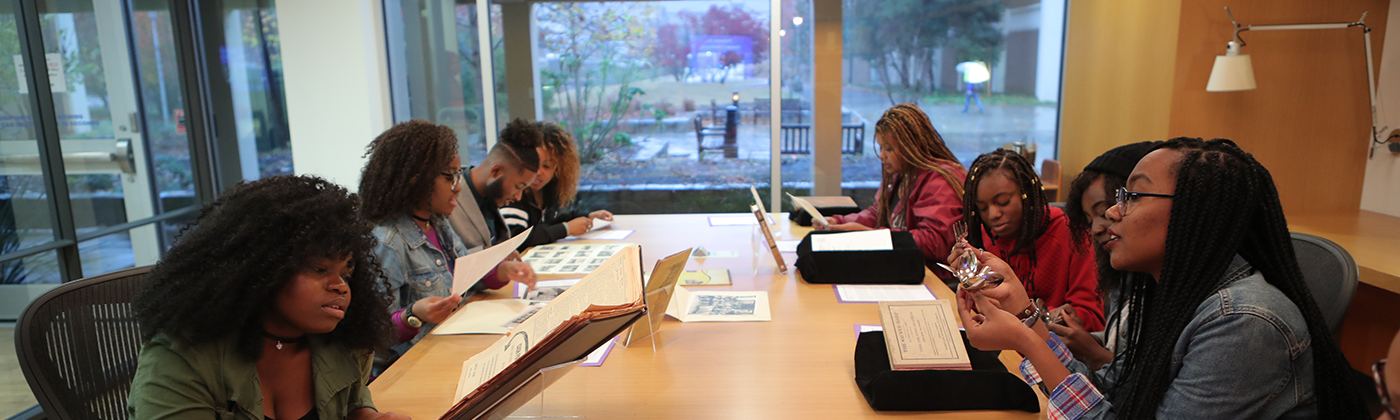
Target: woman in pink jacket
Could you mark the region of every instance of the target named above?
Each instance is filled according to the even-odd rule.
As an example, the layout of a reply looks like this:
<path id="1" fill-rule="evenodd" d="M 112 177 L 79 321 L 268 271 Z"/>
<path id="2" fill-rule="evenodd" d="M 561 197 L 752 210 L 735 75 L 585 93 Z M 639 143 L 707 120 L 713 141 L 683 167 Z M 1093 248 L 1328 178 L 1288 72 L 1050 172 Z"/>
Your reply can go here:
<path id="1" fill-rule="evenodd" d="M 847 231 L 885 228 L 910 231 L 925 256 L 926 265 L 941 277 L 947 278 L 952 274 L 934 265 L 949 254 L 954 240 L 951 225 L 962 217 L 963 209 L 961 199 L 966 171 L 956 159 L 932 125 L 927 115 L 913 104 L 900 104 L 886 111 L 875 125 L 875 139 L 880 148 L 883 171 L 881 188 L 877 193 L 874 205 L 856 214 L 828 217 L 829 230 Z"/>

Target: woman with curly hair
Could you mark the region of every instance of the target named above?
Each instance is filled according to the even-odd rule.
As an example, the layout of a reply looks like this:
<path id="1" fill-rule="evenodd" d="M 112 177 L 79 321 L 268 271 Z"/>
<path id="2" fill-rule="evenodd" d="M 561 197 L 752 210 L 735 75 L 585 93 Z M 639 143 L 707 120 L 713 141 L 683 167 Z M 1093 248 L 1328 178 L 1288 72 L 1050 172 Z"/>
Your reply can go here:
<path id="1" fill-rule="evenodd" d="M 449 127 L 420 120 L 414 120 L 395 125 L 381 134 L 367 146 L 368 161 L 362 173 L 359 191 L 364 202 L 362 213 L 365 219 L 378 225 L 373 232 L 380 242 L 374 251 L 382 262 L 388 290 L 393 300 L 391 320 L 396 326 L 396 338 L 400 344 L 393 351 L 400 356 L 437 324 L 445 320 L 461 302 L 464 297 L 452 294 L 456 258 L 469 252 L 447 221 L 447 217 L 457 205 L 457 198 L 463 187 L 455 135 Z M 471 289 L 501 288 L 513 280 L 533 285 L 534 275 L 527 264 L 517 261 L 503 261 Z"/>
<path id="2" fill-rule="evenodd" d="M 574 202 L 579 180 L 580 164 L 573 140 L 562 127 L 554 123 L 540 122 L 536 125 L 542 133 L 543 145 L 539 150 L 540 164 L 535 180 L 524 192 L 521 200 L 512 203 L 500 209 L 513 236 L 518 234 L 533 226 L 530 236 L 520 245 L 519 250 L 555 242 L 571 235 L 580 235 L 592 229 L 592 219 L 612 220 L 612 213 L 606 210 L 600 210 L 585 214 L 577 209 L 565 210 Z"/>
<path id="3" fill-rule="evenodd" d="M 1122 289 L 1131 287 L 1130 283 L 1137 274 L 1115 270 L 1109 262 L 1109 255 L 1101 246 L 1108 241 L 1107 227 L 1110 223 L 1106 215 L 1107 209 L 1113 205 L 1115 191 L 1124 186 L 1133 168 L 1142 157 L 1163 142 L 1157 141 L 1146 141 L 1117 147 L 1102 154 L 1089 163 L 1070 185 L 1064 212 L 1067 216 L 1073 245 L 1080 251 L 1093 249 L 1098 275 L 1097 289 L 1106 310 L 1105 328 L 1102 333 L 1091 333 L 1084 326 L 1071 305 L 1064 305 L 1051 311 L 1051 318 L 1060 317 L 1064 323 L 1053 323 L 1046 325 L 1060 337 L 1077 358 L 1093 369 L 1106 365 L 1123 350 L 1120 343 L 1125 336 L 1123 328 L 1129 309 L 1123 304 Z"/>
<path id="4" fill-rule="evenodd" d="M 827 226 L 815 225 L 818 229 L 847 231 L 888 228 L 909 231 L 924 254 L 927 266 L 944 278 L 952 275 L 934 264 L 948 254 L 954 242 L 951 226 L 964 213 L 960 198 L 963 192 L 962 182 L 965 171 L 934 128 L 928 116 L 913 104 L 900 104 L 886 111 L 875 125 L 875 139 L 879 147 L 883 170 L 881 187 L 876 196 L 874 205 L 856 214 L 827 217 Z"/>
<path id="5" fill-rule="evenodd" d="M 1042 192 L 1041 183 L 1031 163 L 1016 152 L 999 149 L 977 157 L 968 173 L 962 205 L 969 210 L 962 216 L 969 229 L 968 243 L 976 248 L 984 248 L 1006 261 L 1020 274 L 1032 299 L 1042 299 L 1050 309 L 1069 304 L 1088 331 L 1104 330 L 1103 308 L 1099 298 L 1094 260 L 1087 250 L 1072 247 L 1066 217 L 1060 209 L 1050 206 Z M 958 250 L 948 255 L 948 261 L 954 260 L 962 251 Z"/>
<path id="6" fill-rule="evenodd" d="M 1107 211 L 1110 260 L 1115 269 L 1146 274 L 1124 291 L 1132 309 L 1128 316 L 1126 353 L 1095 373 L 1077 361 L 1035 313 L 1018 321 L 1018 316 L 1031 302 L 1015 271 L 990 252 L 978 252 L 978 258 L 1007 279 L 998 286 L 978 292 L 959 291 L 959 309 L 970 343 L 983 350 L 1015 350 L 1026 356 L 1020 368 L 1028 383 L 1042 382 L 1051 401 L 1048 407 L 1050 418 L 1191 418 L 1195 419 L 1286 418 L 1367 419 L 1366 408 L 1346 375 L 1351 371 L 1299 270 L 1277 190 L 1267 169 L 1229 140 L 1171 139 L 1141 159 Z"/>
<path id="7" fill-rule="evenodd" d="M 392 326 L 384 316 L 390 300 L 378 290 L 379 265 L 371 253 L 374 244 L 373 225 L 360 218 L 358 198 L 336 184 L 311 176 L 278 176 L 240 185 L 207 206 L 149 275 L 133 303 L 144 340 L 127 408 L 131 418 L 348 419 L 402 419 L 401 415 L 377 412 L 366 387 L 373 352 L 386 346 Z"/>

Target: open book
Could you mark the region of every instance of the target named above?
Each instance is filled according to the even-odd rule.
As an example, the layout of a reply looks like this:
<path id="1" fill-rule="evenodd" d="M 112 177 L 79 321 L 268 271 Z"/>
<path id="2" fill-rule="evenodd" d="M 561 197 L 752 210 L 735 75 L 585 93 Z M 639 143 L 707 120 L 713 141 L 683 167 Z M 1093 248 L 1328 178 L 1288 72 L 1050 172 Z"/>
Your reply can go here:
<path id="1" fill-rule="evenodd" d="M 643 298 L 639 247 L 632 244 L 619 251 L 603 264 L 496 342 L 464 363 L 457 391 L 458 401 L 441 419 L 469 419 L 508 414 L 517 407 L 510 407 L 509 401 L 524 401 L 515 394 L 522 392 L 538 392 L 542 388 L 524 386 L 540 377 L 542 371 L 552 371 L 563 365 L 578 361 L 626 329 L 643 316 L 646 308 Z"/>

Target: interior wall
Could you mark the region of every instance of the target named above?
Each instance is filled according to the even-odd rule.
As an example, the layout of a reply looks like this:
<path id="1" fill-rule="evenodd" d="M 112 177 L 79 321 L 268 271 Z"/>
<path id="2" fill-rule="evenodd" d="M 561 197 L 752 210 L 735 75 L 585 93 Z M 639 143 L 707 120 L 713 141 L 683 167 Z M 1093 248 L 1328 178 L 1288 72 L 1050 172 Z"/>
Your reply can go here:
<path id="1" fill-rule="evenodd" d="M 1242 24 L 1249 25 L 1356 21 L 1365 10 L 1371 12 L 1365 24 L 1371 27 L 1374 57 L 1381 58 L 1389 0 L 1344 0 L 1321 2 L 1306 0 L 1182 0 L 1169 129 L 1172 136 L 1232 139 L 1271 170 L 1286 212 L 1358 209 L 1360 205 L 1371 122 L 1368 101 L 1362 30 L 1358 28 L 1321 30 L 1245 31 L 1243 53 L 1251 56 L 1258 89 L 1219 94 L 1204 91 L 1216 55 L 1223 54 L 1234 29 L 1223 7 L 1228 5 Z"/>
<path id="2" fill-rule="evenodd" d="M 297 173 L 317 175 L 354 191 L 358 188 L 360 171 L 365 162 L 363 155 L 365 146 L 392 123 L 381 3 L 377 0 L 301 0 L 278 3 L 277 10 L 284 70 L 285 90 L 294 166 Z"/>
<path id="3" fill-rule="evenodd" d="M 1063 91 L 1061 103 L 1060 158 L 1066 185 L 1094 158 L 1112 147 L 1140 141 L 1165 139 L 1168 133 L 1178 37 L 1178 18 L 1181 8 L 1181 0 L 1157 1 L 1070 1 L 1066 32 Z"/>
<path id="4" fill-rule="evenodd" d="M 1400 154 L 1392 154 L 1383 146 L 1376 150 L 1374 157 L 1367 160 L 1361 203 L 1362 209 L 1400 217 Z M 1389 127 L 1382 135 L 1387 136 L 1396 129 L 1400 129 L 1400 54 L 1387 54 L 1375 61 L 1379 69 L 1377 102 L 1379 106 L 1379 126 Z M 1390 24 L 1400 21 L 1400 0 L 1391 0 L 1385 23 Z M 1400 31 L 1394 31 L 1384 34 L 1385 45 L 1400 45 Z"/>

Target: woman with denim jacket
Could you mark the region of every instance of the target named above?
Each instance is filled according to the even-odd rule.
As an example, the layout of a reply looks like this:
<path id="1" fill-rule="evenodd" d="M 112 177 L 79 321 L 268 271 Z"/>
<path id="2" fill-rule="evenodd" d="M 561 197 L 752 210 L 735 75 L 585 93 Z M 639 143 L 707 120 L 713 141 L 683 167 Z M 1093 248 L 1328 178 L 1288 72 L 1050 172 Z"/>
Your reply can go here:
<path id="1" fill-rule="evenodd" d="M 364 201 L 363 218 L 379 225 L 373 231 L 379 242 L 374 252 L 382 262 L 387 288 L 393 298 L 391 319 L 396 327 L 397 346 L 393 349 L 397 355 L 403 354 L 437 324 L 445 320 L 461 302 L 463 297 L 451 293 L 456 258 L 469 253 L 445 217 L 452 212 L 463 187 L 455 135 L 450 128 L 418 120 L 398 124 L 381 134 L 367 147 L 369 159 L 362 173 L 359 191 Z M 516 269 L 522 262 L 504 261 L 482 279 L 481 284 L 487 288 L 501 288 L 514 279 L 533 284 L 533 271 Z M 516 276 L 522 271 L 530 275 L 524 277 Z"/>
<path id="2" fill-rule="evenodd" d="M 1123 292 L 1134 309 L 1128 316 L 1126 353 L 1095 373 L 1088 369 L 1045 327 L 1040 308 L 1031 303 L 1014 272 L 989 252 L 977 251 L 978 258 L 1006 277 L 1000 285 L 978 291 L 959 290 L 959 310 L 971 344 L 983 350 L 1010 349 L 1025 355 L 1021 370 L 1028 383 L 1043 382 L 1051 418 L 1313 418 L 1346 419 L 1366 417 L 1365 407 L 1344 376 L 1350 369 L 1302 278 L 1294 254 L 1278 195 L 1267 169 L 1229 140 L 1172 139 L 1142 158 L 1116 196 L 1116 204 L 1108 210 L 1110 239 L 1104 244 L 1114 268 L 1148 275 Z"/>

